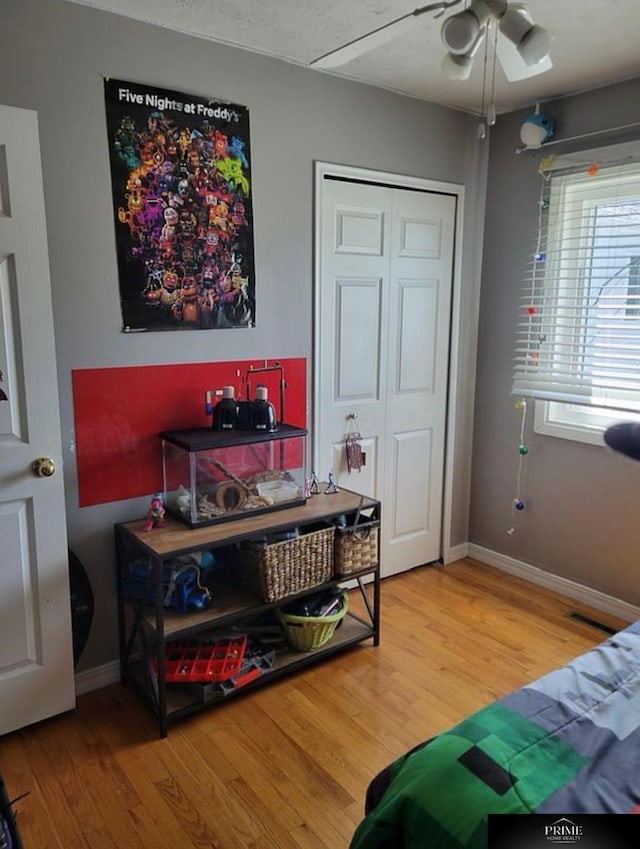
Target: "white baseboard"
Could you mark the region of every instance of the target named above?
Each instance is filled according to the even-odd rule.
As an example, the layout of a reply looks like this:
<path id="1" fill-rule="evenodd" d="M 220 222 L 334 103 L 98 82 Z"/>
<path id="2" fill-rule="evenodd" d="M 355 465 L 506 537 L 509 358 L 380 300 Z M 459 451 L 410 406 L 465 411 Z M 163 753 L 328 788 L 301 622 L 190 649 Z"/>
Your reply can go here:
<path id="1" fill-rule="evenodd" d="M 550 573 L 526 563 L 471 543 L 468 546 L 467 556 L 505 572 L 546 588 L 583 603 L 588 606 L 615 616 L 623 620 L 630 622 L 640 619 L 640 608 L 594 589 Z"/>
<path id="2" fill-rule="evenodd" d="M 462 559 L 469 556 L 469 543 L 464 543 L 459 545 L 451 547 L 444 551 L 443 558 L 443 563 L 446 564 Z"/>
<path id="3" fill-rule="evenodd" d="M 119 661 L 113 661 L 102 666 L 89 669 L 75 675 L 75 682 L 76 696 L 82 695 L 120 681 L 120 668 Z"/>

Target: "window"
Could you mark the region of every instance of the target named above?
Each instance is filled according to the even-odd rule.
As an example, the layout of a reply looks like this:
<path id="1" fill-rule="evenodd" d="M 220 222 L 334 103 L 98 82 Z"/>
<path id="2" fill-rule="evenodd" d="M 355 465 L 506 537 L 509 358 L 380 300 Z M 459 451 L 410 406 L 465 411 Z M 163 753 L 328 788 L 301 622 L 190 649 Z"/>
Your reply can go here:
<path id="1" fill-rule="evenodd" d="M 607 427 L 620 421 L 640 421 L 640 414 L 625 412 L 592 406 L 579 405 L 548 401 L 535 401 L 534 428 L 536 433 L 592 444 L 603 445 L 602 434 Z"/>
<path id="2" fill-rule="evenodd" d="M 630 258 L 627 294 L 626 316 L 633 317 L 640 317 L 640 256 L 633 256 Z"/>
<path id="3" fill-rule="evenodd" d="M 544 177 L 540 201 L 540 222 L 538 240 L 524 294 L 516 350 L 513 393 L 536 398 L 536 431 L 601 444 L 601 432 L 612 422 L 640 417 L 640 157 L 631 154 L 629 144 L 607 149 L 601 164 L 595 152 L 559 158 Z"/>

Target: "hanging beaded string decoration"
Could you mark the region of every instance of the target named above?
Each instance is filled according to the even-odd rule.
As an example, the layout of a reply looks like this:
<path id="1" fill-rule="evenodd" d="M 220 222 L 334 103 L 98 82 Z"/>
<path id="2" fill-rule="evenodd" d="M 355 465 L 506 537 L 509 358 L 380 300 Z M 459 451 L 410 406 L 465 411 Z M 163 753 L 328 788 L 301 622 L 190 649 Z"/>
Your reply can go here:
<path id="1" fill-rule="evenodd" d="M 516 529 L 515 524 L 517 515 L 525 509 L 525 503 L 521 497 L 521 483 L 523 464 L 524 459 L 528 454 L 528 447 L 524 444 L 526 424 L 527 408 L 527 401 L 523 399 L 516 401 L 515 408 L 521 410 L 521 417 L 520 440 L 518 448 L 519 458 L 516 485 L 516 493 L 511 508 L 513 525 L 506 532 L 512 536 Z"/>

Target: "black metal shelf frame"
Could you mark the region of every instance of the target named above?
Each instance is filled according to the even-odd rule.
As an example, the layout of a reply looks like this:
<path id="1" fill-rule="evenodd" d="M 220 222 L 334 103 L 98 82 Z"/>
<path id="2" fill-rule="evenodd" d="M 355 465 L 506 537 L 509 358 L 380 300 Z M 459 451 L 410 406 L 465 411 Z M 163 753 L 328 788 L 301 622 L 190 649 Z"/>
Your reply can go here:
<path id="1" fill-rule="evenodd" d="M 369 639 L 377 646 L 380 641 L 380 563 L 344 576 L 334 576 L 331 580 L 274 602 L 263 602 L 249 593 L 219 585 L 214 605 L 205 611 L 177 614 L 164 608 L 162 572 L 164 563 L 195 550 L 221 548 L 240 538 L 250 539 L 252 534 L 241 529 L 241 520 L 229 524 L 228 536 L 218 527 L 208 535 L 200 530 L 195 548 L 191 531 L 179 525 L 163 534 L 161 544 L 154 543 L 154 532 L 141 533 L 142 521 L 116 524 L 114 531 L 118 580 L 118 610 L 121 681 L 139 694 L 157 718 L 160 736 L 166 737 L 170 723 L 195 712 L 216 706 L 237 695 L 251 691 L 276 679 L 336 654 Z M 165 675 L 165 653 L 167 644 L 174 640 L 194 637 L 203 632 L 254 618 L 287 602 L 326 588 L 347 585 L 360 594 L 364 613 L 349 611 L 328 644 L 307 653 L 290 649 L 282 653 L 273 667 L 237 689 L 224 694 L 205 697 L 192 685 L 168 684 Z M 278 529 L 316 523 L 320 518 L 330 522 L 336 516 L 337 502 L 329 496 L 321 496 L 323 503 L 277 511 L 272 526 Z M 122 576 L 132 559 L 148 558 L 154 592 L 154 603 L 123 597 Z M 362 505 L 360 496 L 341 490 L 340 515 L 345 515 L 348 521 L 359 515 Z M 373 499 L 366 499 L 366 508 L 374 518 L 380 519 L 381 504 Z M 265 526 L 253 532 L 257 538 L 265 533 Z M 271 528 L 263 518 L 267 531 Z"/>

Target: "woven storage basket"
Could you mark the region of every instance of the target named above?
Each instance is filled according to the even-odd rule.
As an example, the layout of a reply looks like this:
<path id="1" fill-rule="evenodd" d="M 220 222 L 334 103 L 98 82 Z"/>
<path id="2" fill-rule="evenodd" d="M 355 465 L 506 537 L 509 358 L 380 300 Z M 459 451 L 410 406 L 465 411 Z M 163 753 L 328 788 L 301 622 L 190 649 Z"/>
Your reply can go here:
<path id="1" fill-rule="evenodd" d="M 378 558 L 379 520 L 370 521 L 353 526 L 341 527 L 336 528 L 335 549 L 335 573 L 339 576 L 350 574 L 377 564 Z"/>
<path id="2" fill-rule="evenodd" d="M 295 539 L 269 544 L 254 544 L 251 549 L 253 565 L 256 572 L 260 594 L 265 602 L 273 602 L 330 580 L 333 576 L 334 544 L 334 526 L 301 535 Z"/>
<path id="3" fill-rule="evenodd" d="M 348 598 L 345 592 L 342 597 L 341 606 L 337 613 L 322 617 L 303 616 L 288 614 L 278 610 L 277 614 L 283 627 L 289 645 L 297 651 L 311 651 L 324 645 L 331 639 L 339 623 L 347 613 L 348 607 Z"/>

